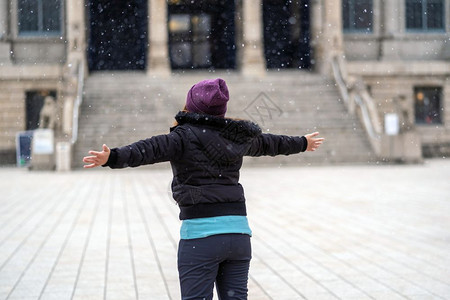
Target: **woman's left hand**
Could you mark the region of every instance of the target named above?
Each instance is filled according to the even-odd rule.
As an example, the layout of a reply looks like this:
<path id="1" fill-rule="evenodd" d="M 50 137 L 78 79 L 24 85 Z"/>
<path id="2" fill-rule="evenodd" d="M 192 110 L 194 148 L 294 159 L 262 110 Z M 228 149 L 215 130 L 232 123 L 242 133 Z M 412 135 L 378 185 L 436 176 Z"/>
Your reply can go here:
<path id="1" fill-rule="evenodd" d="M 317 150 L 324 140 L 324 138 L 317 138 L 315 137 L 319 135 L 319 132 L 315 132 L 310 134 L 305 135 L 305 137 L 307 140 L 307 147 L 306 151 L 313 151 Z"/>
<path id="2" fill-rule="evenodd" d="M 89 151 L 89 154 L 93 155 L 91 156 L 87 156 L 83 158 L 83 162 L 88 164 L 83 166 L 85 167 L 83 168 L 92 168 L 104 165 L 107 162 L 110 155 L 110 149 L 104 144 L 101 152 L 93 151 Z"/>

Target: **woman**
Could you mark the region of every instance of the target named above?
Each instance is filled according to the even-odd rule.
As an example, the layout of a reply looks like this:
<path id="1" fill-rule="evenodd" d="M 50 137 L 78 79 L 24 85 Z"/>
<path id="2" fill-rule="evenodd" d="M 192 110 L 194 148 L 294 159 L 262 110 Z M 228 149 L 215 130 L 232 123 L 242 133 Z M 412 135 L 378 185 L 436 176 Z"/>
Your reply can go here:
<path id="1" fill-rule="evenodd" d="M 220 299 L 247 299 L 247 289 L 249 265 L 251 257 L 251 249 L 250 240 L 251 232 L 247 219 L 243 187 L 239 183 L 239 172 L 244 156 L 286 155 L 307 151 L 314 151 L 323 143 L 323 138 L 317 138 L 318 132 L 300 137 L 268 134 L 263 134 L 257 124 L 248 121 L 225 118 L 229 96 L 228 89 L 225 81 L 219 78 L 214 80 L 204 80 L 194 85 L 187 94 L 185 109 L 175 116 L 176 124 L 171 128 L 169 134 L 155 136 L 120 148 L 109 149 L 105 144 L 101 152 L 90 151 L 91 156 L 84 157 L 85 168 L 104 166 L 115 168 L 136 167 L 142 165 L 166 161 L 170 161 L 173 173 L 172 190 L 173 196 L 180 208 L 180 217 L 182 221 L 178 254 L 178 267 L 182 299 L 212 299 L 214 282 Z"/>

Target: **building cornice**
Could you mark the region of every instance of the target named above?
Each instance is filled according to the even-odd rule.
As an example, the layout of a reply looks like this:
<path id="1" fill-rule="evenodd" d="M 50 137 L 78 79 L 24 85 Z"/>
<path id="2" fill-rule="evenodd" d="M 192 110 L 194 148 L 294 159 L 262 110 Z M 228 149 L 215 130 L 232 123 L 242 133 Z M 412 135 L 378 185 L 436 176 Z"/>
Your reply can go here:
<path id="1" fill-rule="evenodd" d="M 63 65 L 55 64 L 50 65 L 46 64 L 38 64 L 36 65 L 6 65 L 0 66 L 0 80 L 58 80 L 62 77 L 63 71 Z"/>
<path id="2" fill-rule="evenodd" d="M 349 74 L 365 76 L 408 76 L 446 76 L 450 75 L 450 61 L 351 61 L 347 63 L 347 70 Z"/>

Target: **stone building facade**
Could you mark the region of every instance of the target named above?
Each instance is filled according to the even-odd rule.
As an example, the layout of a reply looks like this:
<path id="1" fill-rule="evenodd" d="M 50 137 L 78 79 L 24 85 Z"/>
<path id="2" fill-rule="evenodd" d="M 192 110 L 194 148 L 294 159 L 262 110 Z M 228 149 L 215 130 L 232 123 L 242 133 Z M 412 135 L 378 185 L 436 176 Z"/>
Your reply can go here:
<path id="1" fill-rule="evenodd" d="M 55 136 L 57 141 L 68 141 L 72 139 L 81 82 L 97 71 L 110 71 L 125 70 L 146 73 L 149 77 L 168 81 L 177 79 L 172 75 L 179 70 L 186 72 L 206 72 L 221 69 L 241 75 L 243 81 L 262 77 L 274 70 L 285 71 L 288 77 L 295 72 L 312 72 L 333 77 L 333 58 L 339 58 L 343 74 L 348 78 L 360 78 L 374 103 L 380 120 L 388 113 L 398 113 L 403 130 L 412 127 L 418 132 L 425 155 L 447 155 L 450 151 L 450 12 L 450 0 L 403 0 L 397 1 L 375 0 L 211 0 L 195 1 L 173 0 L 130 0 L 114 6 L 107 0 L 9 0 L 0 2 L 0 164 L 15 162 L 16 132 L 39 128 L 38 115 L 46 96 L 55 98 L 56 114 Z"/>

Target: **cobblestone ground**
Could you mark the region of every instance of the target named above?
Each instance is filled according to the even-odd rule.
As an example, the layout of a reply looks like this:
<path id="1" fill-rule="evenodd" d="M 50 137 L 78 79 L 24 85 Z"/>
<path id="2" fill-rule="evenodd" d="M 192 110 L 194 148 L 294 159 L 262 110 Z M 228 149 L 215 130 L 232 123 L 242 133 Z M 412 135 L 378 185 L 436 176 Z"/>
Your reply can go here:
<path id="1" fill-rule="evenodd" d="M 450 299 L 450 159 L 428 160 L 423 165 L 302 167 L 274 168 L 243 168 L 241 180 L 246 190 L 250 224 L 253 230 L 253 254 L 249 282 L 249 299 Z M 38 172 L 9 168 L 0 169 L 0 299 L 180 299 L 176 266 L 176 252 L 179 235 L 178 209 L 169 196 L 170 171 L 167 165 L 163 170 L 147 167 L 131 170 L 80 170 L 68 173 Z"/>

